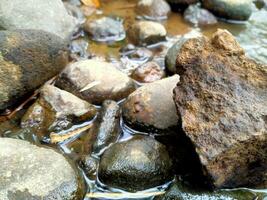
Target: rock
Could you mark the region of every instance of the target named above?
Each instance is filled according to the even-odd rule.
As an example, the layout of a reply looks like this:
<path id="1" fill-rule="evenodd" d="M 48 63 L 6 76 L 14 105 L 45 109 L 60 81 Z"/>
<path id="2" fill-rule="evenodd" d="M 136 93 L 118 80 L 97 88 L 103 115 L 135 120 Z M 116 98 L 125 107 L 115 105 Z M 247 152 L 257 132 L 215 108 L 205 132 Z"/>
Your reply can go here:
<path id="1" fill-rule="evenodd" d="M 109 186 L 133 192 L 147 189 L 164 184 L 169 181 L 173 179 L 172 170 L 172 163 L 166 150 L 164 146 L 152 138 L 146 136 L 142 136 L 138 135 L 140 136 L 135 136 L 131 139 L 123 142 L 117 143 L 113 145 L 105 151 L 100 160 L 98 172 L 98 177 L 101 182 Z"/>
<path id="2" fill-rule="evenodd" d="M 70 55 L 71 59 L 77 61 L 83 59 L 88 59 L 90 55 L 89 54 L 87 50 L 89 45 L 88 43 L 89 42 L 84 39 L 83 39 L 79 38 L 81 39 L 72 40 L 70 46 L 70 50 L 71 54 Z"/>
<path id="3" fill-rule="evenodd" d="M 64 2 L 64 5 L 69 14 L 70 15 L 74 17 L 75 19 L 76 17 L 76 19 L 79 24 L 83 24 L 86 20 L 85 16 L 82 11 L 79 7 L 74 5 L 69 2 Z"/>
<path id="4" fill-rule="evenodd" d="M 91 179 L 95 179 L 96 178 L 96 174 L 98 166 L 98 160 L 95 158 L 91 156 L 85 156 L 81 159 L 80 164 L 80 165 L 84 171 L 87 177 Z"/>
<path id="5" fill-rule="evenodd" d="M 188 5 L 197 3 L 200 1 L 198 0 L 167 0 L 167 2 L 171 5 L 172 9 L 172 10 L 177 11 L 182 11 L 188 7 Z"/>
<path id="6" fill-rule="evenodd" d="M 56 85 L 60 88 L 70 92 L 79 97 L 91 103 L 96 104 L 101 104 L 104 100 L 108 99 L 117 101 L 122 99 L 126 97 L 135 90 L 135 86 L 133 80 L 123 73 L 118 70 L 109 63 L 100 61 L 92 60 L 86 60 L 82 61 L 76 62 L 67 66 L 56 81 Z"/>
<path id="7" fill-rule="evenodd" d="M 202 3 L 203 7 L 209 10 L 213 13 L 219 17 L 220 17 L 232 20 L 248 20 L 250 16 L 252 13 L 252 1 L 250 0 L 244 0 L 240 1 L 232 0 L 203 0 Z"/>
<path id="8" fill-rule="evenodd" d="M 167 19 L 168 15 L 170 12 L 170 7 L 168 3 L 164 0 L 139 0 L 136 7 L 136 12 L 139 16 L 140 15 L 149 20 L 149 19 L 154 20 L 158 20 Z"/>
<path id="9" fill-rule="evenodd" d="M 217 23 L 217 20 L 215 16 L 207 10 L 202 8 L 197 4 L 193 5 L 191 5 L 185 10 L 184 15 L 184 19 L 188 22 L 195 25 L 205 26 L 206 25 L 213 25 Z"/>
<path id="10" fill-rule="evenodd" d="M 34 30 L 22 30 L 18 31 L 0 31 L 0 104 L 0 110 L 3 110 L 15 104 L 26 95 L 30 93 L 61 71 L 67 62 L 66 45 L 59 37 L 42 31 Z"/>
<path id="11" fill-rule="evenodd" d="M 142 83 L 149 83 L 162 79 L 165 75 L 165 74 L 161 67 L 155 62 L 148 62 L 144 64 L 135 69 L 132 74 L 131 77 L 136 80 Z"/>
<path id="12" fill-rule="evenodd" d="M 125 101 L 122 106 L 122 112 L 123 118 L 128 126 L 134 129 L 138 129 L 155 133 L 160 134 L 166 130 L 171 129 L 177 125 L 178 121 L 178 117 L 175 110 L 175 106 L 172 98 L 173 94 L 173 90 L 179 80 L 179 75 L 174 75 L 174 76 L 150 83 L 147 84 L 139 88 L 128 97 Z"/>
<path id="13" fill-rule="evenodd" d="M 253 192 L 243 189 L 245 190 L 237 189 L 232 191 L 230 190 L 223 191 L 223 190 L 220 191 L 210 192 L 198 190 L 198 191 L 190 189 L 184 185 L 178 182 L 174 182 L 176 183 L 163 195 L 161 195 L 155 198 L 155 200 L 236 200 L 261 199 L 264 197 L 261 194 L 257 195 Z"/>
<path id="14" fill-rule="evenodd" d="M 262 9 L 262 8 L 266 7 L 267 3 L 267 0 L 254 0 L 253 2 L 258 9 Z"/>
<path id="15" fill-rule="evenodd" d="M 167 33 L 165 27 L 161 24 L 156 22 L 148 21 L 139 21 L 135 23 L 134 23 L 127 31 L 129 39 L 135 44 L 138 45 L 143 45 L 156 43 L 162 41 L 163 41 L 166 39 L 166 35 Z"/>
<path id="16" fill-rule="evenodd" d="M 89 133 L 88 143 L 90 143 L 89 148 L 89 152 L 91 152 L 94 154 L 98 154 L 100 153 L 107 147 L 111 144 L 117 141 L 121 133 L 120 126 L 120 108 L 115 101 L 106 100 L 103 103 L 101 111 L 96 120 L 93 126 L 89 131 L 88 135 Z"/>
<path id="17" fill-rule="evenodd" d="M 72 34 L 76 29 L 77 23 L 73 17 L 68 14 L 61 0 L 29 0 L 25 1 L 21 0 L 11 0 L 13 1 L 5 0 L 1 0 L 0 5 L 0 27 L 7 30 L 24 29 L 36 29 L 41 30 L 52 33 L 57 35 L 63 39 L 69 39 Z"/>
<path id="18" fill-rule="evenodd" d="M 225 30 L 218 30 L 209 41 L 206 37 L 188 40 L 181 48 L 177 57 L 177 72 L 181 74 L 181 80 L 174 91 L 174 98 L 181 121 L 183 132 L 191 141 L 198 155 L 204 174 L 209 177 L 208 180 L 212 186 L 219 188 L 229 188 L 241 186 L 254 186 L 264 180 L 266 181 L 267 167 L 267 129 L 266 125 L 267 107 L 267 66 L 261 65 L 246 57 L 243 50 L 231 34 Z"/>
<path id="19" fill-rule="evenodd" d="M 13 200 L 17 199 L 24 200 L 39 200 L 43 199 L 56 200 L 78 200 L 83 198 L 84 186 L 80 179 L 78 173 L 62 155 L 49 148 L 39 147 L 21 140 L 6 138 L 0 138 L 0 160 L 1 164 L 0 169 L 0 200 Z"/>
<path id="20" fill-rule="evenodd" d="M 106 17 L 102 17 L 102 18 L 92 21 L 91 20 L 87 21 L 84 27 L 87 32 L 89 33 L 93 40 L 101 42 L 116 41 L 120 41 L 125 39 L 126 35 L 123 25 L 123 21 L 121 19 L 117 18 Z"/>
<path id="21" fill-rule="evenodd" d="M 70 123 L 79 122 L 92 119 L 96 115 L 97 111 L 95 107 L 86 101 L 82 100 L 70 93 L 59 89 L 51 85 L 45 85 L 40 92 L 40 97 L 27 111 L 23 117 L 21 123 L 22 128 L 32 128 L 37 133 L 41 133 L 38 135 L 44 135 L 44 133 L 48 133 L 48 130 L 53 131 L 59 130 L 66 129 Z M 65 127 L 63 126 L 68 125 Z"/>

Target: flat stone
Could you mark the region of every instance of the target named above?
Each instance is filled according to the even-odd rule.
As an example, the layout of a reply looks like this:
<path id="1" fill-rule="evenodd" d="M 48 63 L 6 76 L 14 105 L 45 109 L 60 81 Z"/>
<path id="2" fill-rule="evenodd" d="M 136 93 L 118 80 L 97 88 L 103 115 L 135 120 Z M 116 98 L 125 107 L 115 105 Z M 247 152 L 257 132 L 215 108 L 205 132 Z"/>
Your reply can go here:
<path id="1" fill-rule="evenodd" d="M 191 141 L 199 158 L 203 170 L 203 174 L 207 176 L 211 186 L 218 188 L 227 188 L 243 186 L 254 186 L 261 183 L 266 180 L 267 168 L 267 128 L 266 123 L 267 109 L 267 66 L 259 64 L 254 61 L 247 58 L 243 50 L 232 35 L 227 30 L 218 30 L 210 40 L 204 37 L 189 40 L 182 46 L 177 57 L 177 71 L 181 76 L 181 80 L 174 91 L 174 98 L 181 121 L 183 132 Z"/>
<path id="2" fill-rule="evenodd" d="M 41 200 L 45 199 L 54 200 L 80 200 L 83 196 L 83 183 L 79 181 L 79 177 L 78 173 L 68 161 L 62 155 L 51 149 L 37 146 L 25 141 L 7 138 L 0 138 L 0 160 L 1 164 L 0 169 L 0 200 Z"/>
<path id="3" fill-rule="evenodd" d="M 35 30 L 21 30 L 19 31 L 0 31 L 0 106 L 0 110 L 3 110 L 17 103 L 22 98 L 32 92 L 58 73 L 64 68 L 67 62 L 66 44 L 57 36 L 43 31 Z"/>

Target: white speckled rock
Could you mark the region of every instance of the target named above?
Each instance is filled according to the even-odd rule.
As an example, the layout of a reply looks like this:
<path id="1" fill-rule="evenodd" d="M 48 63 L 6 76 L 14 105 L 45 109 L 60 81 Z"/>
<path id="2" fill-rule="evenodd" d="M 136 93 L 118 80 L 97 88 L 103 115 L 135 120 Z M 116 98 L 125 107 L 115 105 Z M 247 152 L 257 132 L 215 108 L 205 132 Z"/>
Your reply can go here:
<path id="1" fill-rule="evenodd" d="M 3 200 L 81 200 L 83 195 L 81 183 L 78 182 L 78 176 L 75 170 L 63 156 L 51 149 L 36 146 L 25 141 L 7 138 L 0 138 L 0 199 Z"/>

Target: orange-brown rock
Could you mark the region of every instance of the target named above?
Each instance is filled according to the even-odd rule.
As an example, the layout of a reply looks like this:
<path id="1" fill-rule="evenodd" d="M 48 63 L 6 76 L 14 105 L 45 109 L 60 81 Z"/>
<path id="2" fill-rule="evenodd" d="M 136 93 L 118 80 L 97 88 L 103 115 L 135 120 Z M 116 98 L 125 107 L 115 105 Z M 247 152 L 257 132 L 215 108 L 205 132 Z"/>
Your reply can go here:
<path id="1" fill-rule="evenodd" d="M 212 186 L 219 188 L 246 186 L 252 186 L 264 182 L 267 177 L 267 66 L 259 64 L 247 58 L 243 50 L 235 39 L 228 31 L 222 30 L 218 30 L 210 40 L 204 37 L 187 40 L 179 51 L 177 58 L 176 68 L 181 76 L 181 80 L 177 85 L 174 91 L 174 98 L 181 121 L 183 132 L 191 141 L 199 158 L 204 173 L 209 179 Z"/>

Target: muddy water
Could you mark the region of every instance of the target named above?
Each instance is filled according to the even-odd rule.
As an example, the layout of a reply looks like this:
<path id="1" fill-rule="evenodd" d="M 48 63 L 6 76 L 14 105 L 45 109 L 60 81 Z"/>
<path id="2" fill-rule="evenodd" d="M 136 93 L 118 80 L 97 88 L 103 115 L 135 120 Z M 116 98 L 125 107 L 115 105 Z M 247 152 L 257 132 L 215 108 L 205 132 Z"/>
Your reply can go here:
<path id="1" fill-rule="evenodd" d="M 168 19 L 160 22 L 166 27 L 168 34 L 168 40 L 164 45 L 169 46 L 168 42 L 172 43 L 179 36 L 187 33 L 193 31 L 201 33 L 209 37 L 219 28 L 227 29 L 234 34 L 245 49 L 248 55 L 260 62 L 267 63 L 267 10 L 258 11 L 256 8 L 249 22 L 246 22 L 242 24 L 232 24 L 221 21 L 216 25 L 207 27 L 195 27 L 188 24 L 184 21 L 182 15 L 172 12 Z M 97 179 L 96 174 L 89 178 L 83 176 L 87 183 L 87 190 L 91 195 L 92 193 L 97 197 L 93 199 L 128 199 L 132 198 L 139 199 L 152 199 L 154 196 L 147 196 L 143 193 L 155 193 L 164 191 L 168 185 L 168 184 L 139 193 L 132 194 L 106 187 L 93 179 Z M 101 0 L 102 4 L 101 11 L 98 11 L 88 19 L 94 19 L 103 16 L 115 15 L 121 17 L 124 21 L 125 30 L 126 28 L 131 26 L 136 19 L 134 8 L 137 0 Z M 119 50 L 128 43 L 127 37 L 125 41 L 114 43 L 99 43 L 88 40 L 89 44 L 88 53 L 92 55 L 116 62 L 121 59 L 120 51 Z M 57 146 L 53 145 L 74 161 L 78 160 L 82 155 L 86 154 L 86 136 L 83 131 L 79 136 L 66 141 Z M 19 130 L 20 119 L 26 109 L 19 111 L 11 120 L 0 123 L 0 132 L 3 133 L 3 136 L 20 138 L 35 141 L 35 137 L 30 137 L 24 138 L 23 130 Z M 125 140 L 131 137 L 132 134 L 136 134 L 136 131 L 130 129 L 124 125 L 123 121 L 121 121 L 122 130 L 123 130 L 120 140 Z M 93 121 L 89 121 L 82 124 L 79 124 L 71 128 L 73 129 L 86 126 L 94 122 Z M 152 48 L 151 50 L 156 57 L 160 52 L 159 48 Z M 257 192 L 267 194 L 267 190 L 258 190 Z M 86 200 L 91 199 L 89 194 L 85 199 Z M 50 146 L 50 144 L 45 144 Z"/>

